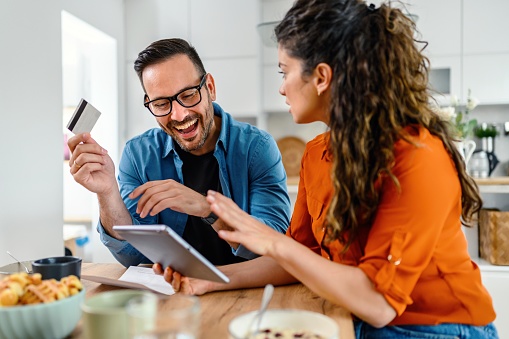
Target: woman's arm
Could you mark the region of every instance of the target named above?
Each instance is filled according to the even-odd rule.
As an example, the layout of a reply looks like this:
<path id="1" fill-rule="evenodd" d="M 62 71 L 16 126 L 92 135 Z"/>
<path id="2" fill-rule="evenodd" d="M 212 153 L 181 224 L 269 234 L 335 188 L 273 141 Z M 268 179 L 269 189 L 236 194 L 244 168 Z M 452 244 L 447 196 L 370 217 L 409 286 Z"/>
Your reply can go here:
<path id="1" fill-rule="evenodd" d="M 272 258 L 287 272 L 303 283 L 316 293 L 330 301 L 346 308 L 360 318 L 376 327 L 381 327 L 387 324 L 396 316 L 396 312 L 385 299 L 383 295 L 376 291 L 373 285 L 361 269 L 332 262 L 318 255 L 303 245 L 288 237 L 274 231 L 251 217 L 236 206 L 234 202 L 218 193 L 210 191 L 207 198 L 211 205 L 211 209 L 233 228 L 233 231 L 220 231 L 219 236 L 226 240 L 242 243 L 254 252 Z M 244 285 L 243 281 L 250 278 L 238 273 L 237 280 L 231 282 L 241 287 L 253 287 Z M 263 272 L 263 267 L 257 269 Z"/>
<path id="2" fill-rule="evenodd" d="M 382 294 L 377 291 L 364 272 L 359 268 L 341 264 L 328 260 L 312 252 L 306 247 L 289 238 L 286 242 L 278 241 L 271 252 L 265 254 L 278 262 L 284 269 L 297 278 L 305 285 L 320 296 L 336 304 L 343 306 L 358 317 L 376 327 L 383 327 L 393 320 L 397 312 L 391 307 Z"/>
<path id="3" fill-rule="evenodd" d="M 164 275 L 165 280 L 171 284 L 175 291 L 187 294 L 201 295 L 210 292 L 214 291 L 261 287 L 267 284 L 282 285 L 298 282 L 299 281 L 287 272 L 275 261 L 269 257 L 260 257 L 255 259 L 236 264 L 227 265 L 218 268 L 230 278 L 230 282 L 227 284 L 219 283 L 197 279 L 182 276 L 168 267 L 163 271 L 161 264 L 154 264 L 153 268 L 155 273 Z"/>

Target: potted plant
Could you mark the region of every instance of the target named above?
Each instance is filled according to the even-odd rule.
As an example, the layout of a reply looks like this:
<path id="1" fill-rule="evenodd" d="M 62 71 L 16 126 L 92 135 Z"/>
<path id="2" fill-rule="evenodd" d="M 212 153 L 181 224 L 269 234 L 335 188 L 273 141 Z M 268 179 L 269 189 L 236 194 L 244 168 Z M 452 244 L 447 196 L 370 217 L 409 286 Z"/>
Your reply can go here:
<path id="1" fill-rule="evenodd" d="M 494 138 L 498 135 L 498 131 L 495 124 L 482 123 L 482 124 L 476 126 L 474 130 L 474 134 L 477 138 L 481 139 L 481 153 L 485 153 L 486 157 L 488 158 L 489 164 L 489 171 L 488 175 L 491 175 L 493 171 L 499 162 L 499 161 L 494 152 Z"/>
<path id="2" fill-rule="evenodd" d="M 474 141 L 467 138 L 472 136 L 477 125 L 477 120 L 474 118 L 470 118 L 469 113 L 476 108 L 479 103 L 477 99 L 471 96 L 470 88 L 468 91 L 467 102 L 463 105 L 460 104 L 456 96 L 452 96 L 451 101 L 451 105 L 446 107 L 432 107 L 440 119 L 448 122 L 451 131 L 456 140 L 456 145 L 466 164 L 467 164 L 474 151 L 475 151 L 476 145 Z"/>
<path id="3" fill-rule="evenodd" d="M 496 137 L 498 135 L 498 131 L 495 125 L 493 124 L 483 123 L 479 125 L 477 125 L 474 129 L 474 135 L 479 139 L 491 137 L 492 138 Z"/>
<path id="4" fill-rule="evenodd" d="M 479 103 L 478 99 L 471 96 L 471 92 L 469 88 L 466 104 L 460 104 L 456 96 L 451 96 L 451 105 L 446 107 L 435 107 L 435 111 L 441 119 L 449 122 L 452 133 L 458 140 L 463 140 L 473 135 L 475 129 L 478 124 L 476 119 L 469 116 L 470 112 L 474 110 Z"/>

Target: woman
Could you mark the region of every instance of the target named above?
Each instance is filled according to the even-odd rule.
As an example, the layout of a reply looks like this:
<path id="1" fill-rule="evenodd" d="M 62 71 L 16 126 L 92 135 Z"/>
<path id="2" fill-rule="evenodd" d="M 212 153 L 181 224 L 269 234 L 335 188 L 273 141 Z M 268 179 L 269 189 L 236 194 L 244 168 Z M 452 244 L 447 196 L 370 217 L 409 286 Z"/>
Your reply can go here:
<path id="1" fill-rule="evenodd" d="M 182 277 L 168 267 L 164 272 L 165 279 L 179 292 L 201 294 L 214 290 L 251 287 L 300 281 L 319 295 L 350 310 L 355 316 L 355 330 L 358 338 L 498 338 L 493 322 L 495 315 L 490 296 L 482 285 L 479 268 L 469 258 L 466 241 L 461 229 L 461 219 L 468 221 L 482 206 L 475 184 L 466 173 L 464 164 L 455 146 L 447 125 L 430 109 L 427 85 L 427 61 L 414 41 L 414 24 L 398 10 L 385 5 L 376 8 L 355 0 L 297 0 L 276 29 L 280 67 L 284 80 L 279 92 L 285 96 L 295 123 L 322 121 L 329 125 L 329 131 L 308 143 L 302 162 L 298 195 L 293 217 L 286 237 L 275 232 L 239 209 L 232 201 L 215 192 L 209 192 L 207 199 L 213 212 L 232 227 L 232 231 L 221 231 L 220 236 L 227 241 L 241 243 L 263 257 L 248 262 L 220 267 L 232 279 L 230 284 L 224 285 Z M 155 273 L 163 273 L 159 265 L 154 265 Z"/>

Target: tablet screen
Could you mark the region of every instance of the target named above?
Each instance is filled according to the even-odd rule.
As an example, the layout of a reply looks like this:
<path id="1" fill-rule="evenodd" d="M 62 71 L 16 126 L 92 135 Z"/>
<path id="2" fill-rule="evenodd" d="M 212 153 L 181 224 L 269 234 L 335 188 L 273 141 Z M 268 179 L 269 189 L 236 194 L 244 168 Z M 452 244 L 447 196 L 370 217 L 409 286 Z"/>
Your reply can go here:
<path id="1" fill-rule="evenodd" d="M 220 271 L 209 261 L 168 226 L 164 225 L 127 225 L 123 226 L 114 226 L 113 229 L 150 260 L 155 263 L 160 263 L 164 268 L 169 266 L 180 273 L 185 276 L 206 280 L 225 283 L 229 282 L 229 278 Z"/>

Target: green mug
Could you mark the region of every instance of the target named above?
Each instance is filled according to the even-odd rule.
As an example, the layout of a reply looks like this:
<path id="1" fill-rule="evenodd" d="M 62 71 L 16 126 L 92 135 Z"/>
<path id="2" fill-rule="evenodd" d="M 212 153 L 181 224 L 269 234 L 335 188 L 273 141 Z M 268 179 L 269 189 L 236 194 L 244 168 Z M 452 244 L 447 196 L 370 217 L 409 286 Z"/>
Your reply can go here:
<path id="1" fill-rule="evenodd" d="M 131 299 L 143 296 L 149 298 L 158 299 L 154 294 L 146 291 L 134 290 L 117 290 L 100 293 L 88 299 L 82 304 L 83 318 L 83 327 L 84 337 L 88 339 L 125 339 L 130 337 L 129 330 L 129 318 L 126 310 L 126 306 Z"/>

